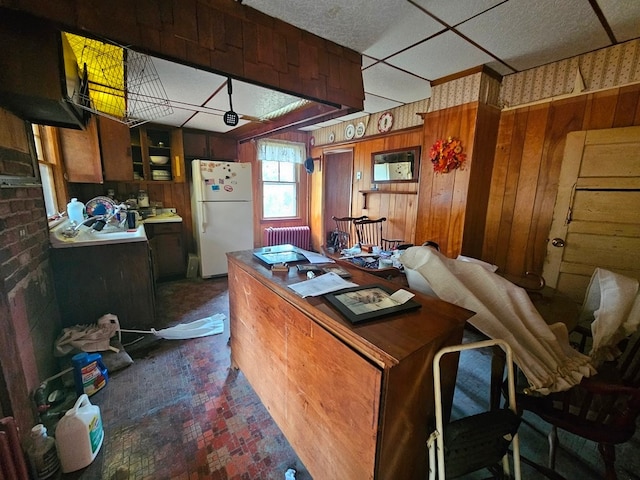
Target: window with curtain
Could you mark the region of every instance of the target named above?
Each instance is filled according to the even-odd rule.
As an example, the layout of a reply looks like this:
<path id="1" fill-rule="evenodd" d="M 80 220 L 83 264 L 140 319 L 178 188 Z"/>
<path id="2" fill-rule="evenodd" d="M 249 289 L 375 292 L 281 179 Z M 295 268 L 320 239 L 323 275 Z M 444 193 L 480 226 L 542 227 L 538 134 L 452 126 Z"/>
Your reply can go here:
<path id="1" fill-rule="evenodd" d="M 259 140 L 257 144 L 257 158 L 261 162 L 262 184 L 262 192 L 263 218 L 268 219 L 298 217 L 298 201 L 300 170 L 306 156 L 306 149 L 305 144 L 280 140 Z"/>

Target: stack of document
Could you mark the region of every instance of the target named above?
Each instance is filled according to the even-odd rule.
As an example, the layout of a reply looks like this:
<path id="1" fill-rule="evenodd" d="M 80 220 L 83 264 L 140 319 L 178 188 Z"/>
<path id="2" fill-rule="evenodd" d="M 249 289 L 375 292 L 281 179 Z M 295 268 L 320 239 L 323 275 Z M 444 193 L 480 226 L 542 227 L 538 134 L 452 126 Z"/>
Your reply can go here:
<path id="1" fill-rule="evenodd" d="M 303 298 L 310 296 L 318 296 L 335 291 L 358 286 L 357 284 L 345 280 L 341 277 L 333 272 L 330 272 L 311 279 L 297 283 L 288 286 Z"/>

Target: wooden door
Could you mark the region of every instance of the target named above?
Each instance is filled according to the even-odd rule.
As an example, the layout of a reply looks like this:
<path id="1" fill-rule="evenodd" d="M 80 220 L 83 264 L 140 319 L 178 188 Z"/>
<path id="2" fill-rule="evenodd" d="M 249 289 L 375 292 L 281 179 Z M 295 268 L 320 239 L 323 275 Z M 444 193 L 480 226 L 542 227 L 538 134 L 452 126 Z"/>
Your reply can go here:
<path id="1" fill-rule="evenodd" d="M 326 235 L 335 229 L 335 223 L 332 219 L 332 216 L 342 217 L 351 215 L 352 178 L 353 166 L 353 151 L 325 154 L 323 163 L 324 173 L 324 205 L 323 212 L 324 216 L 323 243 L 326 243 Z"/>
<path id="2" fill-rule="evenodd" d="M 579 302 L 583 300 L 591 276 L 596 266 L 628 276 L 640 279 L 640 127 L 622 128 L 571 132 L 567 138 L 543 275 L 548 284 Z"/>

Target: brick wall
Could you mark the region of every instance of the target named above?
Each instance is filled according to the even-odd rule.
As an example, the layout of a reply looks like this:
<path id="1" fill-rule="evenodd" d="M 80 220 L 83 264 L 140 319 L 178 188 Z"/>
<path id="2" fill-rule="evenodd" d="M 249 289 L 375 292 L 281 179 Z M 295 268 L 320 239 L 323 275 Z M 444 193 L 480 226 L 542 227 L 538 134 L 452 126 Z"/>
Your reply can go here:
<path id="1" fill-rule="evenodd" d="M 32 186 L 21 188 L 0 188 L 0 332 L 0 374 L 2 378 L 0 395 L 1 409 L 4 414 L 13 414 L 24 436 L 35 422 L 35 411 L 30 395 L 40 382 L 58 371 L 53 355 L 53 343 L 59 332 L 60 324 L 48 252 L 48 230 L 42 188 Z"/>

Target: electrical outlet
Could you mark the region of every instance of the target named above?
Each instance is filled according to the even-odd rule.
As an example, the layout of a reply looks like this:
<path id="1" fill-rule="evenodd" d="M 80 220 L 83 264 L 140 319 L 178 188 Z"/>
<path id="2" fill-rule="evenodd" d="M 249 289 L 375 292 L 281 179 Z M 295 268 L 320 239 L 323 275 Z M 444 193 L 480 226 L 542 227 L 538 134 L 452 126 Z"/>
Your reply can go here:
<path id="1" fill-rule="evenodd" d="M 357 173 L 356 171 L 356 180 L 361 180 L 362 172 L 358 171 Z"/>

